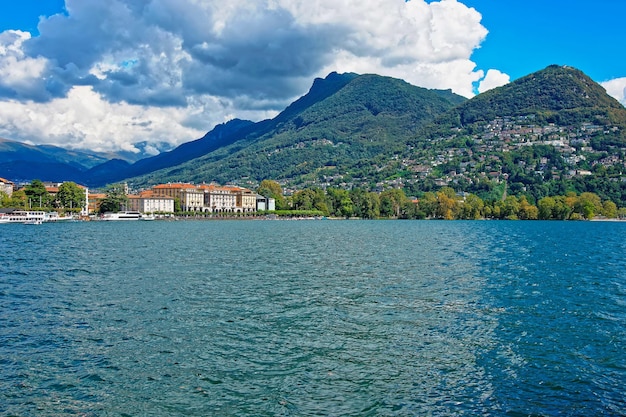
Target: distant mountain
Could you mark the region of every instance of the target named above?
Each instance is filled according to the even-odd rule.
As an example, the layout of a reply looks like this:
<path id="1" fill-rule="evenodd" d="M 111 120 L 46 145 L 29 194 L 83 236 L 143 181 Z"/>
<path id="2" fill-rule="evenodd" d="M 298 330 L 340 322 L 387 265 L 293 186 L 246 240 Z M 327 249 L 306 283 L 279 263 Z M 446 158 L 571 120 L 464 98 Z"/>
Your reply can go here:
<path id="1" fill-rule="evenodd" d="M 333 73 L 324 79 L 316 79 L 308 93 L 288 107 L 274 119 L 248 126 L 238 140 L 201 157 L 171 168 L 153 172 L 148 175 L 132 179 L 132 184 L 147 185 L 156 181 L 217 181 L 222 183 L 247 178 L 259 181 L 265 178 L 306 180 L 315 175 L 337 175 L 356 165 L 370 163 L 375 159 L 403 151 L 407 140 L 415 136 L 422 126 L 466 99 L 447 91 L 430 90 L 413 86 L 401 80 L 374 75 L 339 74 Z"/>
<path id="2" fill-rule="evenodd" d="M 0 138 L 0 177 L 17 180 L 30 180 L 36 178 L 44 178 L 48 180 L 59 181 L 67 179 L 79 178 L 82 172 L 105 162 L 109 159 L 98 153 L 92 152 L 69 150 L 49 145 L 40 145 L 36 146 Z"/>

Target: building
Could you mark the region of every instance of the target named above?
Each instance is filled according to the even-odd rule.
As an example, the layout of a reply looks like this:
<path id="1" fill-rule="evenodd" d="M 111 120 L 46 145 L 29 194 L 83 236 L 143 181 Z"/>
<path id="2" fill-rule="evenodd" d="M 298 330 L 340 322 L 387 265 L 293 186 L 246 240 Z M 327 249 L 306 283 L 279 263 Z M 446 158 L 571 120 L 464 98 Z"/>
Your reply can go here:
<path id="1" fill-rule="evenodd" d="M 155 186 L 152 189 L 154 197 L 169 197 L 179 201 L 182 211 L 205 211 L 204 192 L 196 186 L 192 184 L 180 183 L 169 183 Z"/>
<path id="2" fill-rule="evenodd" d="M 275 211 L 275 199 L 266 197 L 261 195 L 256 195 L 256 207 L 257 211 Z"/>
<path id="3" fill-rule="evenodd" d="M 99 212 L 101 203 L 107 196 L 106 194 L 102 193 L 90 193 L 92 194 L 88 194 L 88 213 L 90 214 L 94 214 Z"/>
<path id="4" fill-rule="evenodd" d="M 246 213 L 255 212 L 256 210 L 256 194 L 252 191 L 248 189 L 240 187 L 231 187 L 232 192 L 236 195 L 236 202 L 235 204 L 236 208 L 236 212 Z"/>
<path id="5" fill-rule="evenodd" d="M 138 195 L 129 195 L 128 198 L 127 210 L 132 211 L 137 211 L 143 213 L 174 213 L 174 198 L 163 196 L 155 196 L 152 190 L 142 192 Z"/>
<path id="6" fill-rule="evenodd" d="M 155 185 L 152 189 L 153 197 L 166 197 L 176 199 L 180 202 L 180 207 L 182 211 L 196 211 L 210 213 L 251 213 L 256 211 L 256 196 L 254 192 L 248 189 L 237 186 L 221 186 L 214 184 L 205 184 L 197 185 L 180 183 Z"/>
<path id="7" fill-rule="evenodd" d="M 88 187 L 79 184 L 75 184 L 85 192 L 85 198 L 84 203 L 81 209 L 80 215 L 85 216 L 89 214 L 89 191 Z M 44 182 L 45 189 L 54 200 L 59 191 L 59 187 L 63 184 L 63 182 L 59 183 L 49 182 Z"/>
<path id="8" fill-rule="evenodd" d="M 204 193 L 204 203 L 205 211 L 213 213 L 232 213 L 236 212 L 236 202 L 237 198 L 236 195 L 230 187 L 223 187 L 212 184 L 208 185 L 202 185 L 201 188 Z"/>
<path id="9" fill-rule="evenodd" d="M 14 183 L 10 181 L 3 178 L 0 178 L 0 192 L 4 192 L 7 196 L 11 196 L 14 190 Z"/>

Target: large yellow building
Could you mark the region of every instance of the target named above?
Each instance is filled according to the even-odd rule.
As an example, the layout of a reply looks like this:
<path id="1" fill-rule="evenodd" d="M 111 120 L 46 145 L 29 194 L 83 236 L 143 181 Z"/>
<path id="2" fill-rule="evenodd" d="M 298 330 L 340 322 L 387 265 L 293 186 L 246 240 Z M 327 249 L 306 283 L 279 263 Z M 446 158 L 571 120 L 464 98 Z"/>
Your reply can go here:
<path id="1" fill-rule="evenodd" d="M 157 185 L 152 188 L 153 195 L 173 198 L 179 200 L 182 211 L 195 211 L 215 213 L 250 213 L 256 211 L 256 194 L 252 191 L 243 187 L 233 186 L 221 186 L 214 184 L 206 184 L 196 185 L 185 183 L 170 183 Z"/>

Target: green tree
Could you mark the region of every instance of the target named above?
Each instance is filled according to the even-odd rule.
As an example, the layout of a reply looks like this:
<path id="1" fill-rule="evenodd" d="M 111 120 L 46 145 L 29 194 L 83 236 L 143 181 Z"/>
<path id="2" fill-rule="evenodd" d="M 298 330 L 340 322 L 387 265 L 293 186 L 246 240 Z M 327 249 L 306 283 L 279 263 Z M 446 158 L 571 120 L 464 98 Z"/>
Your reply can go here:
<path id="1" fill-rule="evenodd" d="M 380 216 L 380 200 L 378 194 L 371 192 L 367 192 L 361 189 L 355 189 L 350 191 L 350 197 L 354 206 L 354 215 L 364 219 L 374 219 Z"/>
<path id="2" fill-rule="evenodd" d="M 326 190 L 330 208 L 331 214 L 335 216 L 346 217 L 346 218 L 350 217 L 354 214 L 355 210 L 353 202 L 348 191 L 341 189 L 330 188 Z"/>
<path id="3" fill-rule="evenodd" d="M 602 212 L 603 206 L 600 198 L 597 194 L 589 192 L 583 192 L 578 198 L 578 199 L 574 205 L 574 211 L 582 216 L 586 219 L 591 219 L 597 214 Z"/>
<path id="4" fill-rule="evenodd" d="M 85 191 L 74 182 L 65 182 L 60 185 L 57 195 L 57 200 L 61 208 L 63 208 L 67 211 L 80 212 L 85 204 Z"/>
<path id="5" fill-rule="evenodd" d="M 556 203 L 555 199 L 551 197 L 544 197 L 538 201 L 538 218 L 542 220 L 549 220 L 555 218 L 555 215 L 553 214 L 554 208 L 555 210 Z"/>
<path id="6" fill-rule="evenodd" d="M 615 203 L 611 201 L 608 200 L 603 203 L 603 208 L 602 213 L 605 217 L 610 218 L 616 218 L 618 215 L 618 209 Z"/>
<path id="7" fill-rule="evenodd" d="M 330 215 L 329 209 L 326 203 L 326 197 L 321 189 L 303 189 L 294 193 L 291 199 L 294 210 L 309 211 L 317 210 L 322 211 L 326 215 Z"/>
<path id="8" fill-rule="evenodd" d="M 380 195 L 380 215 L 388 217 L 400 217 L 401 213 L 401 209 L 408 200 L 403 190 L 399 189 L 394 189 L 383 191 Z"/>
<path id="9" fill-rule="evenodd" d="M 503 203 L 501 214 L 501 218 L 509 219 L 514 220 L 519 218 L 518 213 L 519 215 L 520 204 L 517 197 L 511 195 L 506 197 Z"/>
<path id="10" fill-rule="evenodd" d="M 106 197 L 102 201 L 100 205 L 100 213 L 111 212 L 116 212 L 121 210 L 123 206 L 127 204 L 128 199 L 125 193 L 125 184 L 114 184 L 108 186 L 105 191 Z"/>
<path id="11" fill-rule="evenodd" d="M 279 183 L 273 180 L 268 180 L 266 179 L 262 181 L 257 189 L 257 193 L 267 198 L 273 198 L 275 201 L 277 211 L 287 209 L 285 199 L 282 188 Z"/>
<path id="12" fill-rule="evenodd" d="M 465 199 L 465 200 L 461 207 L 460 214 L 460 218 L 465 219 L 474 219 L 472 220 L 480 219 L 484 214 L 484 201 L 477 196 L 473 194 L 469 194 Z"/>
<path id="13" fill-rule="evenodd" d="M 441 219 L 450 220 L 454 219 L 458 215 L 459 203 L 455 192 L 452 188 L 448 187 L 443 187 L 436 193 L 437 201 L 436 217 Z"/>
<path id="14" fill-rule="evenodd" d="M 41 180 L 33 180 L 31 183 L 24 187 L 24 192 L 26 196 L 28 203 L 28 208 L 34 208 L 36 207 L 41 209 L 48 208 L 50 205 L 51 199 L 50 195 L 46 189 L 45 186 Z"/>
<path id="15" fill-rule="evenodd" d="M 423 213 L 425 217 L 430 218 L 434 217 L 436 214 L 437 206 L 438 204 L 436 195 L 432 192 L 427 192 L 419 199 L 418 204 L 418 209 Z"/>
<path id="16" fill-rule="evenodd" d="M 25 209 L 28 208 L 28 199 L 24 190 L 24 189 L 13 192 L 12 194 L 8 199 L 5 206 L 6 207 L 21 209 Z"/>

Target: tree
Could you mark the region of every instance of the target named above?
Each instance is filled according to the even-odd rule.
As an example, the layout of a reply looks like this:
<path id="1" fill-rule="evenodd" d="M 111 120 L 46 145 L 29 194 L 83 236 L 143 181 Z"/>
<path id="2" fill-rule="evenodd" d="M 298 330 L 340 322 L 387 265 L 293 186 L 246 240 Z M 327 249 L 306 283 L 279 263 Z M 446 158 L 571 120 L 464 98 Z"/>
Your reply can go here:
<path id="1" fill-rule="evenodd" d="M 60 207 L 66 209 L 66 211 L 71 211 L 80 212 L 85 204 L 85 191 L 74 182 L 65 182 L 59 186 L 59 190 L 57 194 L 57 200 L 59 203 Z"/>
<path id="2" fill-rule="evenodd" d="M 589 192 L 583 192 L 578 198 L 578 199 L 574 205 L 574 211 L 582 216 L 586 219 L 591 219 L 597 214 L 602 212 L 603 206 L 600 198 L 597 194 Z"/>
<path id="3" fill-rule="evenodd" d="M 331 214 L 337 216 L 345 217 L 347 218 L 352 216 L 355 212 L 355 208 L 352 200 L 348 191 L 341 189 L 330 188 L 326 191 L 331 210 Z"/>
<path id="4" fill-rule="evenodd" d="M 111 212 L 115 212 L 120 211 L 123 206 L 127 203 L 128 199 L 125 193 L 125 188 L 124 184 L 114 184 L 108 186 L 106 190 L 106 197 L 102 201 L 99 208 L 100 213 Z"/>
<path id="5" fill-rule="evenodd" d="M 273 180 L 266 180 L 268 179 L 262 181 L 257 189 L 257 193 L 267 198 L 274 198 L 276 205 L 276 209 L 279 210 L 287 209 L 283 192 L 282 188 L 279 183 Z"/>
<path id="6" fill-rule="evenodd" d="M 33 180 L 30 184 L 24 187 L 24 192 L 26 196 L 28 203 L 29 208 L 35 207 L 42 208 L 50 206 L 50 195 L 46 189 L 45 186 L 41 180 Z"/>
<path id="7" fill-rule="evenodd" d="M 501 218 L 507 218 L 505 219 L 515 220 L 519 218 L 518 216 L 520 207 L 520 204 L 517 197 L 511 195 L 506 197 L 503 203 L 501 214 Z"/>
<path id="8" fill-rule="evenodd" d="M 12 193 L 12 194 L 8 199 L 4 206 L 14 208 L 20 209 L 24 209 L 28 208 L 28 200 L 24 190 L 19 190 Z"/>
<path id="9" fill-rule="evenodd" d="M 461 211 L 460 216 L 463 219 L 467 219 L 474 220 L 479 219 L 483 216 L 484 206 L 484 201 L 474 194 L 469 194 L 466 198 L 464 202 L 461 207 Z"/>
<path id="10" fill-rule="evenodd" d="M 603 203 L 603 208 L 602 213 L 605 217 L 610 218 L 616 218 L 618 215 L 618 210 L 616 204 L 613 202 L 608 200 Z"/>
<path id="11" fill-rule="evenodd" d="M 418 206 L 419 210 L 423 213 L 425 217 L 430 218 L 434 217 L 436 213 L 437 207 L 437 199 L 436 195 L 432 192 L 427 192 L 418 200 Z"/>
<path id="12" fill-rule="evenodd" d="M 553 213 L 556 203 L 555 199 L 551 197 L 544 197 L 538 201 L 538 218 L 542 220 L 548 220 L 552 219 L 556 217 Z"/>
<path id="13" fill-rule="evenodd" d="M 457 197 L 455 192 L 452 188 L 448 187 L 443 187 L 436 193 L 437 201 L 436 217 L 447 220 L 451 220 L 455 218 L 457 214 L 458 208 L 458 204 Z"/>
<path id="14" fill-rule="evenodd" d="M 380 200 L 378 194 L 371 192 L 366 192 L 361 189 L 354 189 L 350 191 L 350 197 L 354 206 L 354 214 L 358 217 L 365 219 L 376 219 L 380 214 Z"/>
<path id="15" fill-rule="evenodd" d="M 409 201 L 403 190 L 399 189 L 394 189 L 383 191 L 380 195 L 380 215 L 388 217 L 400 217 L 401 209 L 406 201 Z"/>
<path id="16" fill-rule="evenodd" d="M 535 220 L 538 218 L 539 212 L 538 208 L 534 205 L 530 204 L 527 200 L 526 196 L 522 195 L 519 200 L 519 204 L 518 217 L 523 220 Z"/>

